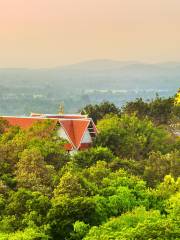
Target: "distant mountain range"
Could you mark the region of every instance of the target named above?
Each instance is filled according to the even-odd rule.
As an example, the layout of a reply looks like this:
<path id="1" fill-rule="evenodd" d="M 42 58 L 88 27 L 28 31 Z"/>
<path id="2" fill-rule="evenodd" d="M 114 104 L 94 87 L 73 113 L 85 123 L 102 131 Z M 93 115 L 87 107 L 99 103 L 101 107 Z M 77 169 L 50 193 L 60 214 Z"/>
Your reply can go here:
<path id="1" fill-rule="evenodd" d="M 85 89 L 89 88 L 94 89 L 143 89 L 151 88 L 156 89 L 177 89 L 180 85 L 180 63 L 172 62 L 167 63 L 149 64 L 137 62 L 126 62 L 106 60 L 93 60 L 76 64 L 48 69 L 0 69 L 0 84 L 7 86 L 21 85 L 28 86 L 32 84 L 42 84 L 68 89 Z"/>
<path id="2" fill-rule="evenodd" d="M 31 110 L 43 110 L 44 103 L 49 103 L 49 111 L 53 111 L 52 104 L 58 105 L 59 101 L 63 101 L 68 102 L 68 111 L 76 111 L 85 104 L 99 102 L 103 100 L 107 100 L 112 101 L 121 106 L 125 102 L 133 99 L 137 97 L 152 98 L 157 92 L 162 96 L 169 96 L 174 94 L 180 86 L 180 63 L 173 62 L 152 64 L 137 62 L 130 62 L 106 60 L 92 60 L 70 65 L 52 68 L 30 69 L 25 68 L 17 69 L 0 69 L 0 113 L 10 113 L 18 109 L 17 113 L 25 113 Z M 22 108 L 21 104 L 25 104 L 27 106 Z M 9 106 L 8 104 L 13 105 L 13 108 Z"/>

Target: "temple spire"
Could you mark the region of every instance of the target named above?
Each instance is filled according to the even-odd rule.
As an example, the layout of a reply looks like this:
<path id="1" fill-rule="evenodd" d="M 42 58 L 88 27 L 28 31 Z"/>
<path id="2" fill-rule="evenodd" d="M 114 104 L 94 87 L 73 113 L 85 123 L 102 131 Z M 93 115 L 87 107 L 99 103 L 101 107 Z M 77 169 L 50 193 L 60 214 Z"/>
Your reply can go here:
<path id="1" fill-rule="evenodd" d="M 64 102 L 61 102 L 59 106 L 59 114 L 64 114 Z"/>

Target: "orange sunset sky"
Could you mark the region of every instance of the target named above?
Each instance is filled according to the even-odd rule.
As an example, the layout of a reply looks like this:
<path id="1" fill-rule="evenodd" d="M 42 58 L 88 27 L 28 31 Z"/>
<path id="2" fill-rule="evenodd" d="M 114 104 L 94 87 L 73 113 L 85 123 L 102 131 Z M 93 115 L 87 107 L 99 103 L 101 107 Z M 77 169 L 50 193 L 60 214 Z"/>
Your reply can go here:
<path id="1" fill-rule="evenodd" d="M 50 67 L 74 63 L 90 59 L 110 59 L 126 61 L 133 60 L 149 62 L 170 61 L 180 61 L 180 0 L 0 0 L 0 67 Z"/>

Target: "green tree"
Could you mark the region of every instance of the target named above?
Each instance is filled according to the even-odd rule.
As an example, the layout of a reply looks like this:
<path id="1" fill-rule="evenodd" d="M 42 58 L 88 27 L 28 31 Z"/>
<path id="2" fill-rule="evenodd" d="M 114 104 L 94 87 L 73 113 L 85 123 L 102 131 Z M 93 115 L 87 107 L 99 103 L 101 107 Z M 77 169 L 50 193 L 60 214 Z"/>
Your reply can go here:
<path id="1" fill-rule="evenodd" d="M 143 98 L 136 99 L 135 101 L 129 102 L 123 107 L 123 112 L 127 114 L 135 114 L 140 118 L 142 119 L 147 117 L 151 119 L 156 125 L 166 124 L 170 124 L 172 121 L 174 117 L 174 100 L 172 97 L 168 98 L 162 98 L 158 96 L 156 98 L 149 102 L 146 102 L 141 99 Z"/>
<path id="2" fill-rule="evenodd" d="M 51 206 L 51 203 L 47 196 L 45 196 L 42 194 L 38 192 L 32 192 L 28 190 L 19 188 L 17 191 L 10 191 L 9 196 L 6 201 L 6 204 L 3 210 L 3 214 L 0 223 L 0 232 L 13 232 L 19 229 L 23 229 L 27 227 L 28 226 L 42 226 L 45 222 L 46 224 L 46 217 L 47 213 Z"/>
<path id="3" fill-rule="evenodd" d="M 73 226 L 74 226 L 74 231 L 71 235 L 72 239 L 79 240 L 81 240 L 87 233 L 90 227 L 89 224 L 86 224 L 82 221 L 76 221 Z"/>
<path id="4" fill-rule="evenodd" d="M 61 177 L 60 182 L 56 189 L 55 189 L 54 193 L 56 197 L 60 195 L 62 196 L 65 195 L 69 197 L 83 196 L 85 193 L 85 188 L 84 190 L 81 184 L 81 182 L 82 182 L 80 177 L 76 174 L 72 172 L 67 172 Z"/>
<path id="5" fill-rule="evenodd" d="M 41 153 L 37 148 L 33 148 L 31 149 L 27 149 L 21 154 L 21 158 L 17 164 L 17 170 L 15 171 L 17 183 L 18 187 L 22 187 L 33 190 L 34 191 L 41 191 L 45 193 L 48 193 L 52 187 L 53 181 L 53 175 L 55 175 L 55 172 L 53 167 L 49 165 L 50 166 L 47 166 Z"/>
<path id="6" fill-rule="evenodd" d="M 99 122 L 97 126 L 100 132 L 95 140 L 95 146 L 107 147 L 115 154 L 123 158 L 140 159 L 147 157 L 150 152 L 159 150 L 163 152 L 166 151 L 168 152 L 168 147 L 167 143 L 171 141 L 170 134 L 162 128 L 155 127 L 151 121 L 146 119 L 140 120 L 134 115 L 130 116 L 126 115 L 121 116 L 123 117 L 113 116 L 108 116 L 103 119 Z"/>
<path id="7" fill-rule="evenodd" d="M 174 239 L 178 239 L 180 233 L 180 229 L 177 222 L 165 217 L 161 216 L 159 211 L 155 210 L 147 211 L 143 208 L 137 208 L 131 212 L 127 212 L 119 217 L 111 219 L 106 223 L 98 227 L 92 227 L 87 235 L 82 239 L 87 240 L 110 240 L 138 239 Z"/>
<path id="8" fill-rule="evenodd" d="M 75 163 L 79 164 L 77 165 L 84 168 L 85 168 L 90 166 L 94 164 L 98 161 L 102 161 L 111 162 L 115 157 L 111 151 L 107 148 L 101 147 L 97 147 L 95 148 L 91 148 L 87 150 L 78 152 L 74 157 Z"/>
<path id="9" fill-rule="evenodd" d="M 63 197 L 56 197 L 52 202 L 53 205 L 48 214 L 47 218 L 50 228 L 50 235 L 51 235 L 53 239 L 70 239 L 71 233 L 73 233 L 74 227 L 74 223 L 79 220 L 84 222 L 87 224 L 96 224 L 94 217 L 95 215 L 96 202 L 91 198 L 89 197 L 83 197 L 77 196 L 79 197 L 70 198 L 66 196 L 61 196 Z"/>
<path id="10" fill-rule="evenodd" d="M 163 99 L 159 97 L 158 97 L 150 103 L 150 116 L 153 121 L 157 124 L 167 124 L 171 123 L 171 121 L 173 117 L 174 99 L 172 98 Z"/>
<path id="11" fill-rule="evenodd" d="M 162 154 L 159 152 L 152 152 L 149 157 L 145 162 L 145 165 L 144 176 L 150 186 L 154 186 L 162 181 L 163 181 L 164 177 L 169 174 L 176 178 L 180 175 L 180 155 L 179 151 L 175 151 L 175 152 L 168 153 L 166 154 Z"/>
<path id="12" fill-rule="evenodd" d="M 119 115 L 121 114 L 121 110 L 112 103 L 108 102 L 102 102 L 101 104 L 91 105 L 87 105 L 87 106 L 80 111 L 84 114 L 86 114 L 93 119 L 94 122 L 97 123 L 97 121 L 102 119 L 105 115 L 110 114 L 115 114 Z"/>
<path id="13" fill-rule="evenodd" d="M 8 122 L 2 118 L 0 118 L 0 135 L 4 133 L 5 131 L 9 126 Z"/>
<path id="14" fill-rule="evenodd" d="M 49 239 L 48 235 L 45 234 L 42 230 L 37 228 L 38 227 L 29 227 L 22 231 L 17 231 L 14 233 L 6 234 L 8 233 L 0 233 L 0 239 L 5 240 L 38 240 L 36 239 L 41 240 L 47 240 Z"/>
<path id="15" fill-rule="evenodd" d="M 130 115 L 135 114 L 140 118 L 144 118 L 149 115 L 150 109 L 150 107 L 148 103 L 143 101 L 143 99 L 141 98 L 139 98 L 134 101 L 128 102 L 123 108 L 123 113 Z"/>

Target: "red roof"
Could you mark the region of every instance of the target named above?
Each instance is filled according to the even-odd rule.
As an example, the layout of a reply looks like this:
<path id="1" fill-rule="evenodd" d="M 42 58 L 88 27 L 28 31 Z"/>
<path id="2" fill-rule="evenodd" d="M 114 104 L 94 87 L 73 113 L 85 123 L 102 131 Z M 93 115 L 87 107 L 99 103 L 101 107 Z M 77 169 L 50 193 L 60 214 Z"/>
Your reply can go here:
<path id="1" fill-rule="evenodd" d="M 83 150 L 84 150 L 92 146 L 92 144 L 90 143 L 81 143 L 80 148 L 78 149 Z"/>
<path id="2" fill-rule="evenodd" d="M 82 139 L 89 125 L 90 121 L 89 119 L 71 120 L 61 120 L 63 119 L 59 120 L 59 121 L 62 127 L 63 127 L 71 142 L 74 146 L 75 148 L 79 149 L 79 148 L 81 144 Z"/>
<path id="3" fill-rule="evenodd" d="M 67 150 L 71 150 L 74 146 L 75 149 L 80 149 L 82 145 L 81 143 L 84 135 L 90 123 L 91 122 L 93 126 L 95 134 L 96 133 L 97 133 L 96 127 L 92 120 L 92 119 L 87 118 L 71 119 L 72 118 L 64 119 L 50 118 L 50 120 L 54 122 L 55 126 L 59 121 L 60 124 L 63 128 L 67 135 L 69 139 L 69 143 L 67 146 L 67 143 L 65 147 Z M 35 123 L 41 121 L 47 120 L 47 118 L 37 117 L 18 117 L 4 116 L 3 119 L 7 120 L 10 126 L 18 126 L 23 129 L 25 129 L 29 128 Z M 87 147 L 84 144 L 83 148 Z"/>
<path id="4" fill-rule="evenodd" d="M 14 117 L 8 116 L 10 117 L 0 117 L 8 121 L 9 125 L 12 126 L 18 126 L 23 129 L 26 129 L 32 127 L 32 126 L 34 123 L 43 121 L 45 119 L 40 118 L 36 118 L 22 117 Z M 56 121 L 55 121 L 56 123 L 58 122 Z M 52 121 L 54 121 L 53 119 Z"/>
<path id="5" fill-rule="evenodd" d="M 70 151 L 73 149 L 73 145 L 70 143 L 65 143 L 64 146 L 65 150 Z"/>

